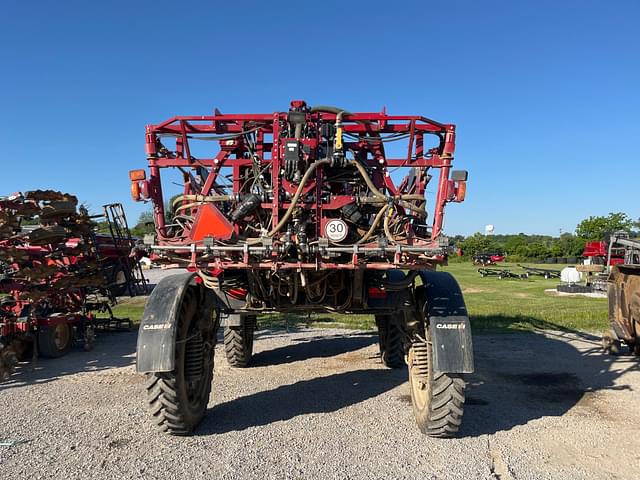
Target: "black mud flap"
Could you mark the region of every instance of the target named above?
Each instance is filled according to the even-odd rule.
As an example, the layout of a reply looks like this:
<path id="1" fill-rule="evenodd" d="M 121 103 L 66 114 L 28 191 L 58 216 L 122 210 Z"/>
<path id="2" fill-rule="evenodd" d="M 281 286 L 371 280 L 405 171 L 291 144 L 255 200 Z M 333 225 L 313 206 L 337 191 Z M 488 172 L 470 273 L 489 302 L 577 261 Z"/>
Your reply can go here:
<path id="1" fill-rule="evenodd" d="M 423 285 L 419 290 L 419 299 L 425 306 L 425 315 L 429 323 L 429 332 L 431 337 L 433 358 L 433 367 L 436 372 L 443 373 L 473 373 L 474 369 L 473 349 L 471 331 L 468 315 L 461 290 L 455 278 L 447 272 L 421 271 L 420 275 Z"/>
<path id="2" fill-rule="evenodd" d="M 139 330 L 137 345 L 136 370 L 141 373 L 154 372 L 168 372 L 173 370 L 175 365 L 175 343 L 177 332 L 177 323 L 179 311 L 185 291 L 194 281 L 195 273 L 185 273 L 164 277 L 153 290 L 146 303 Z"/>
<path id="3" fill-rule="evenodd" d="M 243 327 L 243 320 L 242 315 L 238 314 L 225 314 L 220 316 L 220 326 L 225 327 Z"/>

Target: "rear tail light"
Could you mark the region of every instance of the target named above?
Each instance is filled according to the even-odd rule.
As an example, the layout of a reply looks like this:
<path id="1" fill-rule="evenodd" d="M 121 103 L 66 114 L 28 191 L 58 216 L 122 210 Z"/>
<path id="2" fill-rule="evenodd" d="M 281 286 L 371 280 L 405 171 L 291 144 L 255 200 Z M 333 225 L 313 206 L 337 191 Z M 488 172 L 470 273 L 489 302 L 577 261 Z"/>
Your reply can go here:
<path id="1" fill-rule="evenodd" d="M 388 293 L 384 290 L 376 287 L 369 287 L 368 290 L 368 294 L 369 298 L 377 299 L 386 298 Z"/>

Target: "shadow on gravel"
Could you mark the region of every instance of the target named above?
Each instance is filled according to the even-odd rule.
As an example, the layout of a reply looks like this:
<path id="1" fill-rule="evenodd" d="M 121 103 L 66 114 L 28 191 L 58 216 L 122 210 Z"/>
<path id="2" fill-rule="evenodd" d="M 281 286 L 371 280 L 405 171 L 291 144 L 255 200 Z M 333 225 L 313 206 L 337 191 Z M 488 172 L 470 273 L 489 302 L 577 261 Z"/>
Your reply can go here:
<path id="1" fill-rule="evenodd" d="M 307 338 L 288 345 L 271 350 L 259 352 L 253 356 L 252 365 L 257 366 L 280 365 L 305 360 L 311 358 L 326 358 L 357 350 L 371 345 L 378 342 L 377 334 L 365 333 L 356 333 L 349 335 L 335 335 L 330 337 L 324 336 Z"/>
<path id="2" fill-rule="evenodd" d="M 242 397 L 217 405 L 210 409 L 203 422 L 196 431 L 196 435 L 220 434 L 291 419 L 297 416 L 313 413 L 330 413 L 379 395 L 392 389 L 406 381 L 407 377 L 405 369 L 393 370 L 367 369 L 341 373 L 281 386 L 273 390 L 265 391 Z"/>
<path id="3" fill-rule="evenodd" d="M 99 333 L 97 335 L 95 348 L 88 352 L 83 351 L 81 347 L 74 346 L 68 354 L 62 357 L 53 359 L 39 358 L 35 364 L 31 362 L 21 363 L 14 374 L 7 381 L 0 383 L 0 391 L 7 388 L 18 387 L 30 384 L 41 384 L 50 382 L 67 375 L 91 371 L 98 371 L 127 366 L 135 363 L 135 354 L 137 335 L 137 331 L 121 332 Z"/>
<path id="4" fill-rule="evenodd" d="M 474 344 L 476 372 L 468 378 L 465 414 L 460 436 L 469 437 L 509 430 L 537 419 L 550 416 L 561 416 L 573 407 L 577 406 L 599 410 L 594 392 L 606 390 L 631 390 L 629 385 L 617 384 L 618 378 L 626 372 L 640 369 L 640 360 L 630 355 L 615 357 L 606 354 L 602 349 L 599 336 L 577 331 L 554 331 L 514 334 L 474 335 Z M 519 317 L 513 321 L 523 321 Z"/>
<path id="5" fill-rule="evenodd" d="M 630 390 L 631 386 L 618 383 L 619 377 L 629 371 L 640 369 L 640 361 L 632 356 L 611 357 L 603 352 L 598 336 L 576 331 L 557 331 L 474 335 L 476 373 L 468 377 L 467 399 L 460 437 L 474 437 L 508 430 L 544 417 L 562 416 L 575 406 L 602 415 L 601 406 L 594 393 L 605 390 Z M 312 413 L 330 413 L 384 393 L 407 381 L 407 369 L 393 370 L 368 369 L 351 371 L 299 382 L 235 399 L 213 407 L 197 431 L 199 435 L 218 434 L 288 420 L 297 416 Z M 263 365 L 288 363 L 309 358 L 328 357 L 367 346 L 376 341 L 376 336 L 368 334 L 354 337 L 319 338 L 260 353 L 256 357 L 256 364 Z M 399 399 L 410 404 L 409 391 Z"/>

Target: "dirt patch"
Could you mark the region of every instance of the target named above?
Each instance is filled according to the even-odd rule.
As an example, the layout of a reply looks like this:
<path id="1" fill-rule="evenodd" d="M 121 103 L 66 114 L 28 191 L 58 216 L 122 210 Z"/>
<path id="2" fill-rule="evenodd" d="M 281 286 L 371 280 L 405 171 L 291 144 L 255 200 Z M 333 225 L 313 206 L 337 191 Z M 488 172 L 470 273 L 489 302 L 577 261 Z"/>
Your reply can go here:
<path id="1" fill-rule="evenodd" d="M 119 297 L 117 305 L 122 306 L 136 306 L 145 305 L 148 298 L 147 294 L 135 297 Z"/>
<path id="2" fill-rule="evenodd" d="M 583 408 L 583 413 L 587 413 L 588 416 L 596 414 L 595 415 L 601 419 L 606 420 L 615 421 L 620 419 L 620 416 L 616 414 L 616 409 L 611 407 L 607 401 L 606 394 L 588 391 L 590 392 L 585 392 L 580 400 L 577 404 L 578 412 Z"/>
<path id="3" fill-rule="evenodd" d="M 464 288 L 463 291 L 464 294 L 468 294 L 483 293 L 487 292 L 487 290 L 476 288 L 471 287 L 469 288 Z"/>
<path id="4" fill-rule="evenodd" d="M 559 292 L 555 289 L 545 289 L 544 292 L 545 294 L 550 296 L 567 297 L 577 297 L 598 298 L 607 298 L 607 294 L 603 292 L 576 293 Z"/>

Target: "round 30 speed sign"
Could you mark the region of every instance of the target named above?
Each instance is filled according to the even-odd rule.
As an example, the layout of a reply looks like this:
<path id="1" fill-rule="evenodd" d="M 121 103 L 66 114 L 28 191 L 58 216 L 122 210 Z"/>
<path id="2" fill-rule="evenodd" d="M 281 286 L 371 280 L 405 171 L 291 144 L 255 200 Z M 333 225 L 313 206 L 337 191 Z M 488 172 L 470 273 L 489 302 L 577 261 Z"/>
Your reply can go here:
<path id="1" fill-rule="evenodd" d="M 339 219 L 331 219 L 326 223 L 325 228 L 325 234 L 331 241 L 335 242 L 339 242 L 343 240 L 347 237 L 348 231 L 348 226 L 343 220 Z"/>

